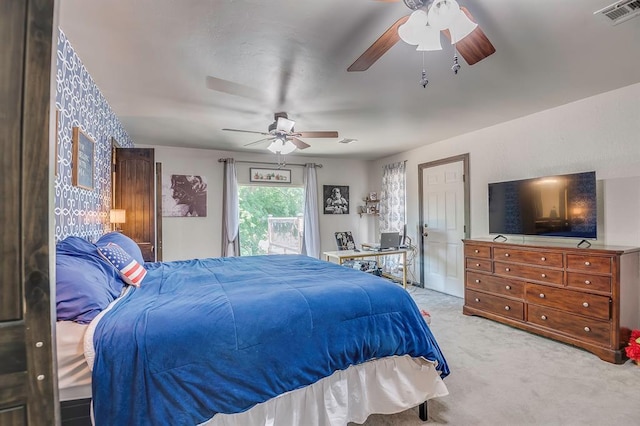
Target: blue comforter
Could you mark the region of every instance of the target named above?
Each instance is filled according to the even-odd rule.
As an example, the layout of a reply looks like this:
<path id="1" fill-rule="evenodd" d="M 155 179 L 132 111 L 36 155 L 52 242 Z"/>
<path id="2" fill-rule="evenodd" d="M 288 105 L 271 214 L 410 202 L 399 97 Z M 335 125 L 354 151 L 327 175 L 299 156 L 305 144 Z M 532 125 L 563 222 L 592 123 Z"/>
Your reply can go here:
<path id="1" fill-rule="evenodd" d="M 134 288 L 99 321 L 94 333 L 95 357 L 93 373 L 93 399 L 96 425 L 141 425 L 146 424 L 194 425 L 220 413 L 241 412 L 282 393 L 306 386 L 339 370 L 376 358 L 405 354 L 437 361 L 442 378 L 449 373 L 447 364 L 433 336 L 410 296 L 399 286 L 375 276 L 305 256 L 276 255 L 270 256 L 207 259 L 146 264 L 148 274 L 140 288 Z"/>

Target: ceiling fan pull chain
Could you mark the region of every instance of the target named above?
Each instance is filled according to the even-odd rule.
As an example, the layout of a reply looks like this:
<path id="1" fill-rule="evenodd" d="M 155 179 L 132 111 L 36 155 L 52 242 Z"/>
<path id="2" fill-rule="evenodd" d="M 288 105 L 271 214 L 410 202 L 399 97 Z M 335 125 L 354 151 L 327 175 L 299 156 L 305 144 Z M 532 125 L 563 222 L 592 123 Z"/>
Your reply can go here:
<path id="1" fill-rule="evenodd" d="M 458 58 L 457 49 L 454 43 L 454 62 L 452 67 L 451 68 L 454 74 L 457 75 L 461 68 L 460 63 L 459 65 Z"/>
<path id="2" fill-rule="evenodd" d="M 423 51 L 423 67 L 421 75 L 420 83 L 425 89 L 429 82 L 427 78 L 425 63 L 425 54 Z"/>

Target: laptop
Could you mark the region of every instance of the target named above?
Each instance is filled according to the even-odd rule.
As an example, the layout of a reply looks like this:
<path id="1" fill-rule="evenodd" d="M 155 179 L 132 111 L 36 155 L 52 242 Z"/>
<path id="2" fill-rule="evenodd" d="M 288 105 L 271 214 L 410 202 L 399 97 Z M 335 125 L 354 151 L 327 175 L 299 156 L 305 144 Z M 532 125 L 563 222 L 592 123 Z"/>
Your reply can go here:
<path id="1" fill-rule="evenodd" d="M 382 232 L 381 234 L 379 247 L 378 245 L 377 250 L 386 250 L 394 248 L 399 248 L 400 244 L 400 234 L 397 232 Z"/>

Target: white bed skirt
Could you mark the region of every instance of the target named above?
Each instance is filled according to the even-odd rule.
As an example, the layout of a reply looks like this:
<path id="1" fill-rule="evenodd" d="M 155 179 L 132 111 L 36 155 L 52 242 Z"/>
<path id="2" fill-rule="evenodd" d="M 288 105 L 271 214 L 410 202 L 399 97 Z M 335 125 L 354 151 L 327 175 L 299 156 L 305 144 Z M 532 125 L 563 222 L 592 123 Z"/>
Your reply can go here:
<path id="1" fill-rule="evenodd" d="M 70 321 L 57 321 L 56 326 L 56 341 L 59 397 L 60 401 L 74 400 L 91 397 L 91 372 L 84 357 L 84 336 L 88 325 L 84 324 L 80 324 Z"/>
<path id="2" fill-rule="evenodd" d="M 245 412 L 236 414 L 219 414 L 201 425 L 206 426 L 267 426 L 290 425 L 343 426 L 350 422 L 362 423 L 372 414 L 390 414 L 400 412 L 418 405 L 428 399 L 448 395 L 448 391 L 433 363 L 421 358 L 412 358 L 408 356 L 394 356 L 368 362 L 339 371 L 309 386 L 289 392 L 257 405 Z"/>

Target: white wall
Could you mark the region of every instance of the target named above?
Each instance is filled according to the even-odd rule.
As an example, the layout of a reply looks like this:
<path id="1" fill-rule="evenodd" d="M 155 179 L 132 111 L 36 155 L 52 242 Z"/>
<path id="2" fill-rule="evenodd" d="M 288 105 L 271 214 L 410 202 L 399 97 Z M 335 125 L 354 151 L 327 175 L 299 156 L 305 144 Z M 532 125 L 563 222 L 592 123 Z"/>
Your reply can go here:
<path id="1" fill-rule="evenodd" d="M 598 243 L 640 247 L 640 83 L 631 86 L 599 95 L 409 151 L 371 163 L 370 177 L 372 182 L 381 182 L 383 164 L 407 159 L 407 199 L 408 233 L 416 241 L 418 222 L 418 164 L 466 153 L 470 153 L 471 237 L 488 236 L 488 182 L 594 170 L 602 193 L 602 207 Z"/>
<path id="2" fill-rule="evenodd" d="M 207 217 L 163 217 L 163 261 L 220 256 L 221 250 L 223 165 L 217 159 L 230 157 L 238 161 L 259 161 L 274 162 L 275 155 L 250 154 L 212 150 L 192 149 L 147 145 L 135 145 L 155 149 L 155 160 L 162 163 L 163 178 L 172 174 L 204 175 L 207 180 Z M 287 156 L 287 162 L 302 164 L 309 162 L 324 165 L 317 170 L 318 180 L 319 207 L 323 207 L 322 194 L 323 185 L 348 185 L 350 192 L 350 215 L 336 215 L 320 214 L 321 251 L 335 250 L 334 232 L 348 230 L 353 232 L 356 243 L 370 241 L 373 236 L 372 231 L 373 217 L 365 216 L 361 218 L 357 213 L 357 206 L 362 204 L 361 200 L 372 190 L 367 179 L 368 165 L 366 161 Z M 239 184 L 249 184 L 249 167 L 270 167 L 265 165 L 239 163 L 237 167 Z M 292 185 L 303 185 L 303 167 L 285 166 L 292 171 Z"/>

